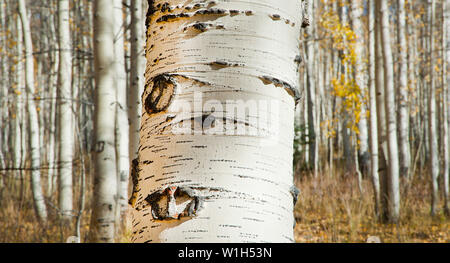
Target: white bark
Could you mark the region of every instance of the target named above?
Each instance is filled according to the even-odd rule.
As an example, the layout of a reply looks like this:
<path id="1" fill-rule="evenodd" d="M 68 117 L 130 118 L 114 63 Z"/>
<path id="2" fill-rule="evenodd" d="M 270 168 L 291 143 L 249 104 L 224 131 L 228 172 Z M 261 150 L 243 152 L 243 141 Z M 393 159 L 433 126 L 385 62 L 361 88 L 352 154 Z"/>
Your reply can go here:
<path id="1" fill-rule="evenodd" d="M 379 166 L 378 135 L 377 112 L 377 101 L 376 78 L 376 63 L 375 61 L 376 57 L 375 48 L 376 44 L 375 31 L 375 4 L 373 0 L 369 4 L 368 24 L 369 34 L 369 60 L 368 64 L 369 68 L 369 112 L 370 138 L 371 164 L 371 178 L 374 191 L 375 209 L 376 214 L 380 214 L 380 184 L 378 172 Z"/>
<path id="2" fill-rule="evenodd" d="M 51 99 L 49 117 L 50 126 L 49 129 L 49 145 L 48 149 L 49 163 L 49 168 L 47 182 L 47 195 L 48 197 L 52 196 L 56 189 L 58 165 L 57 166 L 59 142 L 56 137 L 57 131 L 57 107 L 58 85 L 58 77 L 52 77 L 57 74 L 59 66 L 59 55 L 53 55 L 54 59 L 53 63 L 51 67 L 51 75 L 49 80 L 50 90 L 49 95 Z M 48 31 L 51 35 L 54 44 L 49 47 L 58 50 L 59 48 L 55 24 L 54 20 L 56 19 L 51 19 L 50 26 Z M 57 7 L 52 7 L 52 11 L 57 10 Z M 56 50 L 54 53 L 57 54 Z"/>
<path id="3" fill-rule="evenodd" d="M 70 16 L 69 0 L 58 0 L 58 26 L 59 58 L 58 82 L 59 86 L 58 93 L 58 104 L 59 108 L 58 112 L 59 122 L 58 128 L 59 128 L 58 136 L 59 144 L 58 172 L 59 180 L 59 206 L 61 215 L 64 220 L 70 219 L 73 212 L 72 170 L 72 165 L 74 154 L 74 137 L 73 120 L 74 118 L 72 104 L 72 89 L 71 85 L 72 79 L 72 60 L 70 30 L 69 20 Z"/>
<path id="4" fill-rule="evenodd" d="M 16 111 L 15 128 L 14 135 L 15 133 L 14 148 L 14 167 L 17 168 L 23 168 L 23 161 L 22 136 L 22 132 L 26 133 L 22 128 L 25 120 L 23 114 L 24 102 L 24 98 L 26 93 L 24 89 L 23 74 L 23 47 L 22 43 L 23 39 L 22 28 L 20 17 L 17 17 L 16 23 L 17 25 L 17 37 L 18 41 L 16 46 L 17 50 L 16 78 L 17 87 L 15 91 L 16 97 Z M 18 169 L 17 174 L 20 178 L 22 174 L 22 169 Z"/>
<path id="5" fill-rule="evenodd" d="M 129 131 L 129 156 L 130 160 L 136 159 L 138 155 L 139 137 L 140 123 L 142 111 L 141 96 L 144 89 L 144 80 L 145 62 L 144 47 L 145 43 L 144 38 L 145 34 L 142 5 L 142 0 L 131 0 L 131 46 L 130 85 L 128 93 L 128 115 L 130 126 Z"/>
<path id="6" fill-rule="evenodd" d="M 137 242 L 293 242 L 292 162 L 295 96 L 299 80 L 295 61 L 298 53 L 301 18 L 301 2 L 296 0 L 280 1 L 272 0 L 233 2 L 220 1 L 210 4 L 199 1 L 158 0 L 150 6 L 147 45 L 146 89 L 143 96 L 144 112 L 141 123 L 139 158 L 134 176 L 134 192 L 131 199 L 133 232 L 132 241 Z M 235 107 L 239 113 L 235 117 Z"/>
<path id="7" fill-rule="evenodd" d="M 314 67 L 315 63 L 315 45 L 314 16 L 314 1 L 309 1 L 306 9 L 307 15 L 310 20 L 310 26 L 306 28 L 305 33 L 307 34 L 306 41 L 306 60 L 307 82 L 307 93 L 308 109 L 307 107 L 308 120 L 307 124 L 308 128 L 309 152 L 309 164 L 313 165 L 315 176 L 317 176 L 317 168 L 318 163 L 316 162 L 318 155 L 317 149 L 318 149 L 316 134 L 317 127 L 316 126 L 316 118 L 318 118 L 316 108 L 316 79 Z"/>
<path id="8" fill-rule="evenodd" d="M 388 207 L 389 214 L 387 219 L 391 222 L 397 222 L 399 218 L 400 206 L 399 172 L 398 142 L 397 137 L 396 112 L 395 105 L 394 73 L 393 66 L 390 31 L 389 12 L 387 1 L 381 0 L 380 8 L 381 16 L 381 34 L 384 65 L 384 80 L 385 98 L 387 137 L 388 153 L 388 184 L 387 182 L 389 198 Z"/>
<path id="9" fill-rule="evenodd" d="M 115 60 L 113 65 L 115 73 L 114 75 L 115 79 L 116 99 L 116 151 L 117 173 L 118 178 L 117 183 L 118 189 L 117 193 L 118 197 L 117 203 L 119 207 L 117 213 L 119 214 L 127 208 L 128 190 L 128 182 L 130 165 L 129 160 L 128 144 L 129 136 L 129 129 L 127 109 L 127 78 L 125 70 L 124 37 L 124 33 L 122 5 L 122 0 L 113 0 L 114 10 L 114 48 Z"/>
<path id="10" fill-rule="evenodd" d="M 94 137 L 95 143 L 94 148 L 95 152 L 94 161 L 95 168 L 94 181 L 94 190 L 93 207 L 91 219 L 90 240 L 97 242 L 114 242 L 115 226 L 115 213 L 116 207 L 117 187 L 115 141 L 115 124 L 116 98 L 114 78 L 115 71 L 113 65 L 115 59 L 114 52 L 114 16 L 112 15 L 114 10 L 110 0 L 96 0 L 94 3 L 94 47 L 96 94 L 95 104 L 96 106 L 94 120 L 95 126 Z"/>
<path id="11" fill-rule="evenodd" d="M 435 1 L 429 0 L 428 2 L 430 6 L 431 10 L 430 19 L 430 56 L 430 82 L 428 98 L 428 123 L 430 155 L 429 162 L 429 167 L 431 174 L 431 187 L 432 191 L 431 206 L 431 212 L 432 216 L 437 215 L 439 202 L 438 187 L 439 165 L 439 153 L 438 146 L 436 116 L 436 95 L 435 72 L 436 61 L 435 57 L 434 48 L 435 43 L 434 34 L 435 10 Z"/>
<path id="12" fill-rule="evenodd" d="M 408 178 L 409 176 L 411 160 L 409 137 L 409 110 L 408 87 L 408 77 L 407 72 L 408 68 L 407 53 L 408 51 L 406 39 L 406 32 L 405 0 L 398 0 L 398 18 L 397 16 L 398 23 L 399 59 L 398 102 L 399 143 L 400 151 L 400 174 Z"/>
<path id="13" fill-rule="evenodd" d="M 443 138 L 444 148 L 444 169 L 443 173 L 444 183 L 444 188 L 443 186 L 445 200 L 444 207 L 446 214 L 450 216 L 450 184 L 449 180 L 450 172 L 450 107 L 450 40 L 450 0 L 444 0 L 443 3 L 444 20 L 443 25 L 444 25 L 443 40 L 444 53 L 443 78 L 444 102 L 443 101 L 444 119 L 444 134 Z"/>
<path id="14" fill-rule="evenodd" d="M 39 132 L 38 115 L 35 103 L 34 70 L 33 51 L 30 27 L 28 17 L 24 0 L 18 0 L 19 14 L 21 18 L 23 33 L 25 52 L 25 68 L 27 99 L 27 107 L 29 126 L 29 150 L 31 158 L 31 184 L 36 212 L 37 217 L 41 222 L 45 222 L 47 219 L 47 213 L 41 183 L 40 160 L 40 151 Z"/>
<path id="15" fill-rule="evenodd" d="M 364 36 L 363 26 L 361 22 L 361 17 L 363 13 L 363 0 L 351 0 L 351 12 L 352 26 L 357 38 L 355 45 L 356 60 L 355 65 L 355 82 L 360 89 L 362 102 L 360 114 L 360 119 L 358 123 L 358 128 L 359 132 L 357 136 L 359 141 L 358 154 L 358 160 L 360 164 L 360 169 L 363 174 L 368 174 L 370 166 L 369 141 L 367 117 L 366 118 L 367 112 L 365 101 L 367 97 L 365 64 L 366 59 L 366 55 L 364 51 Z"/>

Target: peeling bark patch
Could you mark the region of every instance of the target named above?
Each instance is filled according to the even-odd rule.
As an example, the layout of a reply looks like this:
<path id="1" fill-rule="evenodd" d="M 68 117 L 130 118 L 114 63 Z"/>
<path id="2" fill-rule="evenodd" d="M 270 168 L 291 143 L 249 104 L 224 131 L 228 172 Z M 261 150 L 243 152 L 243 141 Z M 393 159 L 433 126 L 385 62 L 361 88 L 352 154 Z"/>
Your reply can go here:
<path id="1" fill-rule="evenodd" d="M 238 10 L 230 10 L 229 13 L 230 11 L 230 16 L 234 16 L 239 15 L 240 11 Z"/>
<path id="2" fill-rule="evenodd" d="M 248 11 L 245 11 L 245 15 L 248 16 L 252 16 L 253 15 L 253 11 L 250 10 L 246 10 Z"/>
<path id="3" fill-rule="evenodd" d="M 271 19 L 275 21 L 277 21 L 281 19 L 280 15 L 276 14 L 272 14 L 274 15 L 270 15 Z"/>
<path id="4" fill-rule="evenodd" d="M 146 98 L 144 103 L 147 113 L 152 114 L 160 112 L 166 110 L 170 104 L 173 99 L 176 87 L 176 83 L 174 79 L 170 76 L 165 74 L 161 74 L 152 79 L 153 85 L 152 89 L 150 93 Z"/>
<path id="5" fill-rule="evenodd" d="M 132 161 L 131 173 L 130 174 L 132 180 L 133 188 L 131 196 L 128 202 L 134 209 L 136 202 L 138 194 L 138 193 L 140 190 L 138 182 L 138 175 L 139 171 L 138 166 L 139 163 L 138 158 L 137 158 Z"/>
<path id="6" fill-rule="evenodd" d="M 242 66 L 242 65 L 235 63 L 230 63 L 223 61 L 222 61 L 218 60 L 220 61 L 216 61 L 209 63 L 209 64 L 213 70 L 218 70 L 229 67 L 235 67 Z"/>
<path id="7" fill-rule="evenodd" d="M 190 15 L 185 13 L 181 13 L 179 14 L 171 14 L 165 15 L 161 17 L 156 20 L 156 23 L 169 22 L 177 19 L 178 18 L 183 18 L 190 17 Z"/>
<path id="8" fill-rule="evenodd" d="M 225 15 L 227 11 L 223 9 L 211 8 L 204 10 L 200 10 L 195 13 L 195 15 Z"/>
<path id="9" fill-rule="evenodd" d="M 221 69 L 232 66 L 232 65 L 224 61 L 214 61 L 209 64 L 211 67 L 212 68 L 216 70 Z"/>
<path id="10" fill-rule="evenodd" d="M 165 2 L 167 3 L 162 4 L 160 8 L 162 8 L 159 10 L 163 13 L 167 11 L 170 11 L 170 7 L 169 3 Z M 159 6 L 158 4 L 157 8 Z"/>
<path id="11" fill-rule="evenodd" d="M 212 2 L 209 2 L 207 7 L 210 8 L 218 4 L 214 1 L 210 1 Z"/>
<path id="12" fill-rule="evenodd" d="M 195 216 L 198 211 L 202 208 L 203 204 L 203 200 L 197 196 L 193 188 L 185 187 L 169 186 L 163 190 L 155 192 L 151 194 L 145 199 L 151 207 L 152 216 L 156 220 L 163 220 L 180 219 L 183 217 L 190 217 Z"/>
<path id="13" fill-rule="evenodd" d="M 288 83 L 273 77 L 267 76 L 262 76 L 258 78 L 266 85 L 274 84 L 276 87 L 281 87 L 285 89 L 294 99 L 297 105 L 298 102 L 301 98 L 299 90 Z"/>
<path id="14" fill-rule="evenodd" d="M 199 23 L 194 24 L 193 27 L 194 28 L 199 31 L 204 32 L 207 30 L 208 25 L 205 23 L 197 22 Z"/>

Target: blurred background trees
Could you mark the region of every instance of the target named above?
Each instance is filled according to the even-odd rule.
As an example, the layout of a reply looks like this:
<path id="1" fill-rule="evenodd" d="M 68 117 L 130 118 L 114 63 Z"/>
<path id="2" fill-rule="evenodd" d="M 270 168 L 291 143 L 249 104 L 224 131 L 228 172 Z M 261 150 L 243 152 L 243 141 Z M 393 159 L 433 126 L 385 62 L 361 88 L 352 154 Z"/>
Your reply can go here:
<path id="1" fill-rule="evenodd" d="M 392 0 L 309 0 L 308 10 L 311 26 L 304 30 L 300 48 L 303 60 L 299 67 L 302 98 L 297 107 L 294 164 L 297 184 L 302 191 L 296 212 L 298 222 L 297 241 L 358 241 L 357 233 L 384 231 L 397 231 L 396 241 L 439 239 L 428 233 L 448 232 L 449 186 L 450 155 L 449 151 L 450 101 L 449 83 L 450 37 L 450 0 L 426 0 L 414 1 Z M 111 13 L 107 14 L 114 24 L 108 37 L 109 53 L 113 79 L 108 87 L 110 101 L 106 105 L 114 115 L 95 116 L 101 108 L 96 96 L 100 79 L 96 76 L 94 55 L 95 41 L 94 1 L 0 0 L 0 222 L 0 241 L 64 241 L 68 236 L 75 235 L 85 240 L 90 222 L 94 189 L 94 153 L 106 147 L 94 132 L 94 126 L 107 119 L 114 152 L 114 174 L 116 201 L 115 225 L 126 225 L 126 216 L 119 212 L 125 209 L 130 161 L 136 157 L 140 114 L 140 97 L 143 87 L 144 49 L 146 1 L 128 0 L 110 1 Z M 114 228 L 114 240 L 127 241 L 126 227 Z M 419 229 L 414 220 L 428 226 L 411 234 L 406 229 Z M 393 223 L 397 228 L 386 228 L 378 222 Z M 313 228 L 317 222 L 321 222 L 319 231 Z M 314 211 L 322 211 L 313 218 Z"/>

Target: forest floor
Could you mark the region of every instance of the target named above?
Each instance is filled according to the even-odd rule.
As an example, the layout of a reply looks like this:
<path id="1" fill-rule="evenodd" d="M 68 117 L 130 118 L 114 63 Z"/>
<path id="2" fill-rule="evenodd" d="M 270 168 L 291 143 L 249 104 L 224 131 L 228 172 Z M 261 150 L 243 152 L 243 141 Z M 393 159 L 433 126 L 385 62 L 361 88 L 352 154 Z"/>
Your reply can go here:
<path id="1" fill-rule="evenodd" d="M 295 208 L 295 216 L 297 223 L 295 230 L 295 242 L 314 243 L 323 243 L 336 242 L 343 243 L 366 242 L 369 237 L 373 236 L 377 237 L 384 243 L 450 243 L 450 219 L 445 217 L 442 211 L 433 219 L 430 215 L 430 201 L 431 197 L 429 184 L 425 178 L 414 178 L 410 188 L 402 187 L 401 216 L 399 224 L 382 224 L 376 219 L 374 211 L 375 210 L 371 184 L 369 180 L 363 180 L 363 192 L 360 193 L 355 176 L 345 175 L 338 178 L 331 178 L 327 175 L 319 175 L 317 180 L 309 175 L 303 175 L 296 183 L 301 192 L 299 199 Z"/>
<path id="2" fill-rule="evenodd" d="M 337 242 L 341 243 L 354 242 L 365 242 L 369 236 L 378 236 L 383 243 L 401 243 L 406 242 L 423 243 L 450 242 L 450 219 L 446 218 L 442 212 L 433 220 L 430 216 L 430 203 L 429 184 L 426 178 L 414 178 L 411 189 L 402 188 L 402 201 L 401 218 L 399 224 L 393 225 L 387 225 L 379 223 L 374 216 L 374 208 L 370 181 L 366 179 L 362 182 L 363 192 L 359 192 L 355 177 L 349 174 L 332 177 L 320 174 L 316 180 L 310 174 L 297 174 L 296 181 L 297 186 L 301 191 L 298 202 L 295 208 L 295 215 L 297 222 L 295 229 L 295 238 L 296 242 L 318 243 Z M 68 237 L 74 235 L 74 227 L 65 227 L 58 223 L 57 212 L 51 200 L 47 200 L 49 212 L 49 223 L 47 227 L 42 227 L 36 222 L 29 184 L 16 179 L 0 191 L 0 242 L 25 242 L 29 243 L 42 242 L 66 242 Z M 83 214 L 81 226 L 82 240 L 86 239 L 89 228 L 91 192 L 87 196 L 86 208 Z M 129 242 L 129 235 L 125 234 L 118 238 L 118 242 Z M 76 205 L 79 191 L 76 187 L 74 195 Z"/>

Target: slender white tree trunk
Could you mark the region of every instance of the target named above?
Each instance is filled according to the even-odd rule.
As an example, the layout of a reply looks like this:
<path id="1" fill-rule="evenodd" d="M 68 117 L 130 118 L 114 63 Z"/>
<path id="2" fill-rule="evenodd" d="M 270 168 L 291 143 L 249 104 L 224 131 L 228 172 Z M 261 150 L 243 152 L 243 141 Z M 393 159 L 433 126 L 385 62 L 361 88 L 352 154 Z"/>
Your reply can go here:
<path id="1" fill-rule="evenodd" d="M 381 206 L 380 190 L 379 171 L 378 172 L 379 166 L 378 135 L 377 112 L 377 101 L 376 78 L 376 63 L 375 61 L 376 57 L 375 48 L 376 44 L 375 31 L 375 4 L 373 0 L 369 4 L 368 24 L 369 34 L 369 47 L 368 49 L 369 53 L 368 57 L 369 61 L 368 63 L 369 69 L 369 112 L 370 138 L 371 164 L 371 178 L 374 191 L 375 209 L 376 214 L 379 215 Z"/>
<path id="2" fill-rule="evenodd" d="M 49 79 L 50 90 L 49 95 L 51 99 L 50 106 L 49 119 L 50 123 L 49 132 L 49 145 L 48 149 L 49 163 L 49 169 L 47 181 L 47 195 L 48 197 L 52 196 L 56 189 L 56 181 L 58 169 L 59 166 L 57 165 L 58 159 L 58 155 L 59 141 L 56 137 L 57 133 L 57 125 L 60 121 L 57 121 L 57 116 L 58 108 L 57 110 L 58 82 L 58 77 L 53 77 L 53 75 L 56 75 L 59 69 L 59 55 L 53 55 L 54 59 L 53 63 L 51 67 L 51 75 L 52 75 Z M 49 30 L 48 30 L 52 37 L 53 43 L 50 48 L 57 50 L 59 49 L 58 39 L 57 37 L 56 28 L 54 21 L 56 19 L 52 19 L 50 25 L 51 23 Z M 53 7 L 51 11 L 57 10 L 57 7 Z M 57 54 L 56 50 L 53 54 Z"/>
<path id="3" fill-rule="evenodd" d="M 14 157 L 14 167 L 19 169 L 16 174 L 20 178 L 23 173 L 21 169 L 23 166 L 22 133 L 26 131 L 22 130 L 23 125 L 22 124 L 25 120 L 23 114 L 24 102 L 26 93 L 23 88 L 24 87 L 23 76 L 23 47 L 22 43 L 23 39 L 22 28 L 20 17 L 17 17 L 16 23 L 17 27 L 17 37 L 18 41 L 16 46 L 17 50 L 16 78 L 17 87 L 15 91 L 16 97 L 16 113 L 15 126 Z"/>
<path id="4" fill-rule="evenodd" d="M 116 104 L 116 155 L 118 183 L 118 198 L 117 202 L 118 206 L 118 215 L 127 208 L 128 190 L 128 180 L 130 167 L 129 158 L 128 139 L 129 141 L 129 127 L 127 109 L 127 78 L 125 70 L 124 37 L 124 24 L 122 8 L 122 0 L 113 0 L 114 10 L 114 46 L 115 60 L 113 65 L 115 73 Z"/>
<path id="5" fill-rule="evenodd" d="M 407 73 L 408 69 L 407 52 L 406 31 L 405 27 L 406 22 L 405 9 L 405 0 L 398 0 L 398 27 L 399 59 L 398 102 L 398 120 L 400 156 L 400 174 L 408 178 L 409 176 L 411 160 L 409 137 L 409 109 L 408 86 L 408 77 Z"/>
<path id="6" fill-rule="evenodd" d="M 130 125 L 129 132 L 129 154 L 130 160 L 136 159 L 138 155 L 139 137 L 140 123 L 142 111 L 141 96 L 144 89 L 144 80 L 145 60 L 144 47 L 145 43 L 144 38 L 145 34 L 142 5 L 143 6 L 142 0 L 131 0 L 131 46 L 130 85 L 128 93 L 128 116 Z"/>
<path id="7" fill-rule="evenodd" d="M 395 103 L 394 74 L 392 55 L 388 2 L 386 0 L 380 0 L 381 26 L 381 35 L 383 55 L 384 65 L 384 85 L 385 93 L 386 123 L 388 155 L 388 180 L 387 182 L 389 198 L 388 207 L 388 221 L 395 223 L 399 220 L 400 204 L 399 173 L 398 143 L 397 136 L 396 114 Z"/>
<path id="8" fill-rule="evenodd" d="M 38 120 L 38 115 L 35 102 L 34 71 L 33 51 L 30 27 L 24 0 L 18 0 L 19 12 L 21 19 L 23 32 L 25 52 L 25 68 L 27 99 L 27 107 L 29 126 L 29 142 L 31 161 L 31 184 L 36 212 L 37 217 L 41 222 L 45 223 L 47 219 L 47 212 L 41 184 L 40 159 L 39 125 Z"/>
<path id="9" fill-rule="evenodd" d="M 0 82 L 0 109 L 2 113 L 0 117 L 0 177 L 0 182 L 3 178 L 2 172 L 3 173 L 2 169 L 6 168 L 6 164 L 5 155 L 7 148 L 6 139 L 5 141 L 6 134 L 6 130 L 8 117 L 6 115 L 8 111 L 8 88 L 9 83 L 8 64 L 8 57 L 5 49 L 3 48 L 7 46 L 7 39 L 6 28 L 7 28 L 5 16 L 6 10 L 5 5 L 7 4 L 2 2 L 0 5 L 0 27 L 2 27 L 2 33 L 0 36 L 0 75 L 1 73 Z M 1 183 L 0 188 L 2 187 Z"/>
<path id="10" fill-rule="evenodd" d="M 146 87 L 143 97 L 144 111 L 141 123 L 139 158 L 133 173 L 134 191 L 131 199 L 133 232 L 132 241 L 137 242 L 293 242 L 293 195 L 292 158 L 293 152 L 294 108 L 298 93 L 297 87 L 299 78 L 296 63 L 299 52 L 299 37 L 302 20 L 300 0 L 266 0 L 264 5 L 254 2 L 235 2 L 217 1 L 209 4 L 202 1 L 158 0 L 150 4 L 148 16 Z"/>
<path id="11" fill-rule="evenodd" d="M 435 44 L 434 32 L 435 14 L 435 1 L 429 0 L 429 8 L 431 8 L 430 25 L 430 82 L 428 98 L 428 122 L 429 140 L 430 154 L 429 163 L 429 167 L 431 174 L 431 187 L 432 191 L 431 206 L 431 215 L 433 216 L 437 215 L 439 202 L 438 187 L 439 165 L 438 135 L 437 131 L 436 116 L 436 95 L 435 72 L 436 63 L 434 46 Z"/>
<path id="12" fill-rule="evenodd" d="M 73 121 L 74 117 L 72 103 L 72 60 L 70 30 L 70 26 L 69 22 L 70 16 L 69 0 L 58 0 L 58 26 L 59 58 L 58 82 L 59 86 L 58 93 L 58 106 L 59 130 L 58 134 L 59 146 L 58 170 L 59 182 L 59 204 L 61 215 L 64 220 L 69 220 L 73 211 L 72 169 L 72 165 L 74 154 L 74 136 Z"/>
<path id="13" fill-rule="evenodd" d="M 443 174 L 444 180 L 444 188 L 443 186 L 445 202 L 444 205 L 444 209 L 447 215 L 450 215 L 450 184 L 449 180 L 450 172 L 450 107 L 450 40 L 450 0 L 444 0 L 443 3 L 443 13 L 444 20 L 443 25 L 444 31 L 443 42 L 444 52 L 443 79 L 444 101 L 443 103 L 444 107 L 444 134 L 443 138 L 444 150 L 444 169 Z"/>
<path id="14" fill-rule="evenodd" d="M 355 45 L 356 60 L 355 65 L 355 79 L 357 86 L 361 89 L 362 106 L 361 104 L 360 118 L 358 122 L 358 128 L 359 132 L 357 137 L 359 142 L 358 153 L 358 160 L 360 165 L 360 169 L 363 174 L 367 175 L 370 167 L 369 140 L 367 118 L 367 113 L 365 99 L 367 96 L 365 63 L 367 56 L 364 51 L 364 33 L 363 26 L 361 22 L 361 17 L 363 13 L 363 0 L 352 0 L 351 3 L 352 10 L 351 12 L 352 26 L 357 38 Z"/>
<path id="15" fill-rule="evenodd" d="M 316 76 L 314 68 L 315 62 L 315 39 L 314 23 L 313 19 L 314 15 L 314 1 L 307 1 L 306 11 L 308 16 L 310 20 L 311 26 L 307 27 L 305 31 L 307 35 L 306 50 L 306 54 L 307 88 L 307 98 L 308 104 L 307 113 L 308 119 L 307 123 L 308 129 L 309 151 L 309 164 L 313 166 L 315 174 L 317 177 L 316 154 L 316 146 L 317 142 L 316 135 L 316 118 L 318 117 L 316 113 Z"/>
<path id="16" fill-rule="evenodd" d="M 95 141 L 94 149 L 95 153 L 94 160 L 95 169 L 94 180 L 94 194 L 91 221 L 90 236 L 90 240 L 94 242 L 114 242 L 115 226 L 115 215 L 117 199 L 117 179 L 115 143 L 115 128 L 116 96 L 114 78 L 115 71 L 113 64 L 115 59 L 114 52 L 114 15 L 113 17 L 114 8 L 110 0 L 94 0 L 94 48 L 96 93 L 95 104 L 96 106 L 94 119 L 95 127 L 94 131 Z"/>

